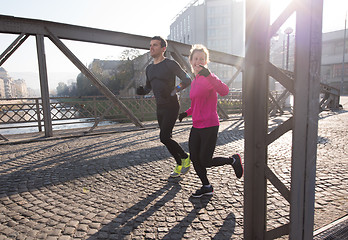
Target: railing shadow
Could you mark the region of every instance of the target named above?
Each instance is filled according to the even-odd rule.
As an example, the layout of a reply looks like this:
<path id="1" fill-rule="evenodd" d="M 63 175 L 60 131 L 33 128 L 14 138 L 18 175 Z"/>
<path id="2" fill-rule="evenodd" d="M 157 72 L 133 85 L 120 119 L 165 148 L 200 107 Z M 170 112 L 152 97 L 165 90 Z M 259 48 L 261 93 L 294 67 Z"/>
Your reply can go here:
<path id="1" fill-rule="evenodd" d="M 333 116 L 338 115 L 343 113 L 347 113 L 348 111 L 344 109 L 339 109 L 341 110 L 333 110 L 321 111 L 319 114 L 319 120 L 320 120 Z"/>
<path id="2" fill-rule="evenodd" d="M 136 228 L 143 223 L 157 211 L 167 203 L 173 199 L 177 193 L 181 190 L 181 186 L 175 181 L 168 181 L 163 187 L 149 195 L 144 199 L 140 201 L 136 204 L 122 212 L 108 224 L 103 227 L 96 233 L 87 239 L 100 239 L 100 234 L 105 231 L 112 232 L 113 238 L 118 239 L 122 239 L 122 236 L 126 236 L 130 234 L 132 230 Z M 162 197 L 161 196 L 165 192 L 164 196 Z M 161 197 L 159 200 L 155 200 L 160 197 Z M 147 206 L 151 206 L 148 209 Z"/>
<path id="3" fill-rule="evenodd" d="M 152 161 L 158 161 L 167 158 L 169 155 L 161 145 L 152 147 L 144 148 L 145 145 L 152 141 L 158 142 L 158 135 L 146 138 L 135 138 L 140 135 L 137 131 L 123 136 L 118 136 L 110 140 L 95 142 L 81 146 L 78 143 L 81 139 L 70 139 L 63 142 L 61 141 L 41 147 L 34 148 L 29 145 L 26 147 L 20 147 L 18 155 L 1 161 L 0 170 L 0 181 L 2 186 L 0 192 L 8 194 L 8 196 L 26 191 L 34 190 L 44 186 L 59 184 L 92 175 L 119 169 L 133 165 L 138 165 Z M 120 154 L 114 155 L 118 150 L 127 148 L 132 145 L 140 145 L 140 149 Z M 16 189 L 16 185 L 23 181 L 34 181 L 34 184 L 32 184 L 25 189 Z M 131 162 L 127 160 L 133 155 L 138 156 L 151 155 L 150 159 L 142 158 Z M 59 151 L 55 152 L 56 147 L 70 149 Z M 36 179 L 39 175 L 41 180 L 46 175 L 48 179 L 43 181 Z M 6 154 L 12 154 L 13 149 L 4 152 L 3 156 Z M 88 166 L 94 166 L 87 169 L 85 168 Z M 57 175 L 52 179 L 51 175 Z"/>
<path id="4" fill-rule="evenodd" d="M 110 180 L 114 180 L 113 175 L 115 170 L 143 164 L 168 158 L 169 154 L 163 145 L 159 143 L 158 129 L 150 129 L 143 132 L 128 132 L 103 139 L 99 136 L 91 136 L 46 142 L 42 146 L 29 144 L 17 145 L 13 148 L 6 149 L 2 151 L 5 155 L 13 153 L 14 149 L 19 152 L 0 162 L 0 181 L 1 187 L 0 194 L 4 194 L 8 197 L 25 192 L 31 191 L 45 187 L 81 179 L 81 183 L 87 177 L 107 173 L 111 176 Z M 161 188 L 150 194 L 131 207 L 123 211 L 107 225 L 98 231 L 101 235 L 107 229 L 111 229 L 113 234 L 128 235 L 132 230 L 129 225 L 137 227 L 175 197 L 177 193 L 181 190 L 181 186 L 174 181 L 168 181 Z M 206 207 L 210 198 L 202 198 L 201 200 L 193 199 L 194 209 L 172 228 L 164 238 L 169 238 L 172 234 L 182 237 L 187 228 L 197 216 L 197 211 Z M 234 229 L 234 215 L 230 213 L 214 239 L 222 239 L 226 236 L 232 236 Z M 173 135 L 175 140 L 182 134 L 188 134 L 191 124 L 178 129 L 174 128 Z M 232 122 L 227 131 L 222 134 L 228 134 L 238 125 Z M 18 186 L 27 182 L 33 183 L 22 188 Z M 180 144 L 187 149 L 187 141 L 181 141 Z M 130 179 L 127 184 L 132 184 L 132 176 L 126 175 Z M 89 239 L 99 238 L 98 232 Z M 138 176 L 139 173 L 134 172 L 134 176 Z M 164 183 L 159 179 L 159 184 Z M 79 186 L 74 183 L 74 188 Z M 135 156 L 147 156 L 140 158 Z M 83 142 L 84 137 L 87 143 Z M 144 133 L 148 132 L 149 136 Z M 235 131 L 243 131 L 239 129 Z"/>
<path id="5" fill-rule="evenodd" d="M 163 145 L 159 143 L 158 129 L 149 129 L 145 132 L 152 136 L 146 136 L 144 132 L 129 132 L 119 135 L 115 134 L 112 138 L 108 138 L 105 140 L 99 136 L 91 136 L 46 142 L 41 145 L 21 144 L 1 151 L 2 155 L 0 163 L 0 182 L 3 183 L 0 192 L 4 193 L 8 196 L 49 186 L 63 183 L 86 177 L 132 166 L 140 165 L 155 161 L 160 161 L 168 158 L 170 155 Z M 191 125 L 178 129 L 174 129 L 173 134 L 174 139 L 178 140 L 183 133 L 188 135 Z M 186 136 L 186 141 L 179 141 L 183 148 L 188 152 L 188 144 Z M 231 142 L 235 140 L 228 137 L 228 131 L 226 136 L 219 143 L 224 145 L 223 141 Z M 18 184 L 27 182 L 30 181 L 33 183 L 24 188 L 18 188 Z M 88 137 L 84 143 L 78 143 Z M 238 139 L 243 138 L 240 135 Z"/>
<path id="6" fill-rule="evenodd" d="M 168 181 L 168 183 L 158 190 L 137 203 L 131 207 L 121 212 L 109 223 L 99 230 L 99 231 L 88 238 L 89 240 L 98 239 L 106 232 L 111 232 L 114 239 L 123 239 L 131 234 L 138 227 L 146 221 L 168 202 L 174 199 L 175 195 L 181 190 L 181 186 L 175 182 Z M 191 226 L 195 219 L 199 217 L 200 210 L 206 208 L 212 197 L 213 196 L 206 196 L 197 199 L 191 198 L 189 199 L 194 207 L 186 216 L 173 227 L 163 236 L 162 236 L 157 233 L 156 239 L 183 239 L 189 226 Z M 227 216 L 215 236 L 211 238 L 216 240 L 225 239 L 230 239 L 232 236 L 235 230 L 236 221 L 234 213 L 227 214 Z M 162 198 L 163 192 L 165 192 L 165 194 Z M 147 208 L 150 204 L 152 207 Z M 155 200 L 160 197 L 161 197 L 159 200 Z"/>

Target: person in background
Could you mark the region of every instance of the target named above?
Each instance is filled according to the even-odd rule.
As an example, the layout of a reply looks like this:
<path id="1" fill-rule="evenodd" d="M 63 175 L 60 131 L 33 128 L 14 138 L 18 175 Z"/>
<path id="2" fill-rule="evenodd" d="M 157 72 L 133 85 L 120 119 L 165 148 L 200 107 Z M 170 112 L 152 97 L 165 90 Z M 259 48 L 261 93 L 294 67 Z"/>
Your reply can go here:
<path id="1" fill-rule="evenodd" d="M 190 96 L 191 102 L 190 108 L 186 111 L 179 114 L 179 121 L 181 122 L 183 118 L 192 115 L 192 119 L 193 125 L 190 132 L 189 141 L 189 149 L 190 157 L 196 172 L 202 183 L 202 187 L 192 194 L 192 197 L 200 197 L 204 195 L 213 195 L 213 187 L 210 183 L 207 177 L 207 168 L 215 166 L 232 165 L 237 178 L 241 178 L 243 174 L 243 168 L 240 155 L 236 154 L 229 157 L 213 157 L 216 144 L 219 126 L 219 120 L 217 112 L 217 94 L 224 96 L 229 93 L 229 87 L 223 82 L 206 67 L 209 60 L 209 53 L 206 47 L 202 45 L 194 45 L 190 52 L 189 60 L 195 77 L 191 84 Z"/>
<path id="2" fill-rule="evenodd" d="M 156 100 L 157 110 L 156 109 L 157 118 L 160 129 L 160 140 L 166 147 L 176 161 L 176 165 L 173 171 L 170 175 L 170 177 L 177 177 L 188 172 L 191 165 L 190 157 L 172 137 L 172 133 L 179 111 L 180 106 L 177 95 L 176 93 L 184 89 L 190 85 L 191 81 L 190 77 L 180 66 L 176 61 L 168 59 L 164 56 L 167 46 L 167 41 L 163 38 L 159 36 L 154 36 L 150 42 L 150 54 L 153 59 L 153 63 L 149 64 L 146 69 L 146 83 L 145 87 L 141 86 L 137 88 L 137 95 L 146 95 L 152 90 Z M 176 86 L 176 75 L 181 80 L 180 84 Z"/>

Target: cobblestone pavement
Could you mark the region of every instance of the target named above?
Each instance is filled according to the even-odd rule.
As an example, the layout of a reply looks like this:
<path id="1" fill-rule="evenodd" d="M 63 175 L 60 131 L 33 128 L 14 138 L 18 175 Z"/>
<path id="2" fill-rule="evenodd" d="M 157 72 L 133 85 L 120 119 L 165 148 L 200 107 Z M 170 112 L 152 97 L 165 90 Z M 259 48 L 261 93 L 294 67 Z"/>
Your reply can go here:
<path id="1" fill-rule="evenodd" d="M 209 169 L 208 174 L 215 191 L 214 196 L 209 198 L 191 199 L 189 195 L 201 185 L 192 167 L 188 175 L 175 179 L 169 179 L 168 176 L 174 166 L 174 161 L 159 140 L 157 129 L 53 140 L 0 146 L 0 239 L 167 239 L 243 239 L 243 179 L 237 180 L 230 165 Z M 322 227 L 348 214 L 348 113 L 346 109 L 336 112 L 321 112 L 319 124 L 315 217 L 315 229 Z M 289 187 L 290 181 L 291 133 L 287 133 L 269 146 L 269 166 L 281 180 Z M 243 158 L 243 121 L 238 119 L 221 123 L 219 136 L 215 155 L 228 155 L 238 152 Z M 268 229 L 276 227 L 288 222 L 289 205 L 270 184 L 268 190 Z M 190 126 L 183 124 L 175 127 L 174 137 L 186 150 Z M 285 119 L 279 118 L 270 120 L 270 126 L 275 126 Z"/>

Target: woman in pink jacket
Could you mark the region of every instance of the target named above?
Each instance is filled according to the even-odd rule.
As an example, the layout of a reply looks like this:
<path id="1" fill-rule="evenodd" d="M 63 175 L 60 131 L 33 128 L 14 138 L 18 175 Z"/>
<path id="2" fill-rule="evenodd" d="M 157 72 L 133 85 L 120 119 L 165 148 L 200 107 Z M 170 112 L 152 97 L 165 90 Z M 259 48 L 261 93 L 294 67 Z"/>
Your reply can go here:
<path id="1" fill-rule="evenodd" d="M 184 117 L 192 115 L 193 126 L 192 126 L 189 139 L 189 145 L 190 157 L 196 172 L 201 181 L 203 186 L 194 193 L 193 192 L 192 197 L 200 197 L 204 195 L 213 195 L 213 188 L 207 177 L 207 168 L 229 164 L 233 166 L 237 178 L 241 178 L 243 174 L 243 169 L 240 155 L 236 154 L 230 157 L 213 157 L 217 139 L 219 124 L 219 120 L 217 112 L 217 93 L 222 96 L 228 95 L 229 90 L 228 86 L 224 83 L 215 75 L 208 70 L 207 65 L 209 58 L 209 53 L 206 47 L 202 45 L 194 45 L 190 53 L 189 60 L 195 77 L 191 84 L 190 96 L 191 102 L 191 107 L 186 111 L 179 114 L 179 121 L 181 122 Z"/>

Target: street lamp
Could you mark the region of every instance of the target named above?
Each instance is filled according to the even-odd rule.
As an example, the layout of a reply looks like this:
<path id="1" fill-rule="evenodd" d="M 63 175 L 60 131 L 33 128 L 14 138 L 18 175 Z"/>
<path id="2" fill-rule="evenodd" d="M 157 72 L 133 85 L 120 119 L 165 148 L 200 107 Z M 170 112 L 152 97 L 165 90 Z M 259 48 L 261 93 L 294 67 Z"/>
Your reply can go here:
<path id="1" fill-rule="evenodd" d="M 284 33 L 287 34 L 287 48 L 286 63 L 286 70 L 288 70 L 289 60 L 289 51 L 290 39 L 290 35 L 293 31 L 294 30 L 290 27 L 289 27 L 285 29 Z"/>
<path id="2" fill-rule="evenodd" d="M 346 11 L 345 24 L 344 30 L 343 47 L 343 51 L 342 68 L 341 85 L 340 89 L 341 95 L 343 94 L 344 90 L 344 84 L 345 68 L 345 54 L 346 40 L 347 20 L 347 13 Z"/>

